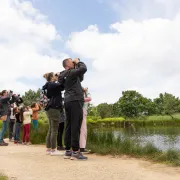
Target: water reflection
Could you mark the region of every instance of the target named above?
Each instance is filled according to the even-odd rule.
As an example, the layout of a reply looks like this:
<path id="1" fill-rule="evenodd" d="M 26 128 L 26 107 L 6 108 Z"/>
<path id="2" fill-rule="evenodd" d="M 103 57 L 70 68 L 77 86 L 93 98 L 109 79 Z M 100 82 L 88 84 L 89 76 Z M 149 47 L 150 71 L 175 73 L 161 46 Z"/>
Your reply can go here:
<path id="1" fill-rule="evenodd" d="M 139 127 L 132 127 L 128 128 L 106 128 L 98 129 L 98 132 L 109 131 L 113 131 L 115 137 L 118 137 L 120 134 L 122 138 L 130 138 L 133 140 L 137 140 L 143 145 L 144 145 L 149 142 L 153 143 L 155 146 L 164 151 L 165 151 L 168 149 L 173 149 L 180 150 L 180 127 L 147 127 L 143 128 Z"/>

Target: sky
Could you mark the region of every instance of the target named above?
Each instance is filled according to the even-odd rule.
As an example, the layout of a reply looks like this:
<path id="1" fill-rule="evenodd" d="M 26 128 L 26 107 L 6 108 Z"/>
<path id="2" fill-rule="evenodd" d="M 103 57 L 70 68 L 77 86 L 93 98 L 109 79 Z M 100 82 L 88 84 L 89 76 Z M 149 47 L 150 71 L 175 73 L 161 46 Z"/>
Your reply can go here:
<path id="1" fill-rule="evenodd" d="M 63 59 L 69 57 L 75 58 L 78 57 L 87 64 L 88 70 L 82 85 L 88 87 L 93 99 L 92 103 L 96 105 L 100 103 L 114 103 L 121 97 L 122 91 L 129 90 L 136 90 L 148 98 L 155 98 L 162 92 L 168 92 L 180 97 L 180 53 L 179 49 L 180 45 L 180 0 L 90 0 L 52 0 L 0 0 L 0 66 L 1 70 L 0 83 L 0 90 L 7 89 L 15 90 L 14 92 L 22 94 L 29 89 L 36 90 L 44 85 L 45 81 L 42 77 L 45 72 L 59 72 L 63 70 L 62 63 Z"/>

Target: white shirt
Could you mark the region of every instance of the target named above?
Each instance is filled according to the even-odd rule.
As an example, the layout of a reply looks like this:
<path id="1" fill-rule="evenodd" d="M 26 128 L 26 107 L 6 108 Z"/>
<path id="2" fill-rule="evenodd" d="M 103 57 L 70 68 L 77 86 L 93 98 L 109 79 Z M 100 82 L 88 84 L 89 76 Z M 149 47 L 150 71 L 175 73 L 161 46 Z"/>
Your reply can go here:
<path id="1" fill-rule="evenodd" d="M 23 124 L 30 124 L 31 122 L 32 109 L 28 110 L 30 111 L 25 111 L 23 114 Z"/>
<path id="2" fill-rule="evenodd" d="M 11 119 L 15 119 L 15 115 L 13 115 L 13 108 L 11 108 L 10 120 Z"/>

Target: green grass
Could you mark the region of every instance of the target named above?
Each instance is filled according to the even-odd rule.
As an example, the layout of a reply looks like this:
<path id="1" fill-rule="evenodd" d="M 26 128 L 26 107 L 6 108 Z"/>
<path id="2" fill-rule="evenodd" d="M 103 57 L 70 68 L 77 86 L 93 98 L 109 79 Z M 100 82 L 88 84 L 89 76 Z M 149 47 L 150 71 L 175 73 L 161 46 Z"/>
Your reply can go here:
<path id="1" fill-rule="evenodd" d="M 178 151 L 170 149 L 166 152 L 163 152 L 154 146 L 153 144 L 149 143 L 143 146 L 136 140 L 132 140 L 128 138 L 123 138 L 119 136 L 115 138 L 113 134 L 113 132 L 101 132 L 101 133 L 90 130 L 88 134 L 88 143 L 87 145 L 89 149 L 91 149 L 92 152 L 104 155 L 110 154 L 113 155 L 129 155 L 129 156 L 141 158 L 141 157 L 157 162 L 169 163 L 178 166 L 180 166 L 180 151 Z"/>
<path id="2" fill-rule="evenodd" d="M 0 175 L 0 180 L 7 180 L 9 179 L 5 176 L 1 174 Z"/>

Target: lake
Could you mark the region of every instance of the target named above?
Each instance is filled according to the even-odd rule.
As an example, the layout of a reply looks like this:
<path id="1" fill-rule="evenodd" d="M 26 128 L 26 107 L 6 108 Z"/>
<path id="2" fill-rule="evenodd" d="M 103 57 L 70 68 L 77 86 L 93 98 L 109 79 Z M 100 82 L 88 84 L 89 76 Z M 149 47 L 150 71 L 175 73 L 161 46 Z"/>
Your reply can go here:
<path id="1" fill-rule="evenodd" d="M 173 149 L 180 150 L 180 127 L 165 127 L 161 126 L 162 127 L 139 127 L 121 128 L 98 128 L 98 131 L 96 132 L 104 132 L 113 131 L 115 137 L 119 136 L 119 134 L 122 138 L 124 137 L 139 141 L 141 145 L 144 145 L 149 142 L 153 144 L 158 148 L 161 150 L 165 151 L 168 149 Z"/>

